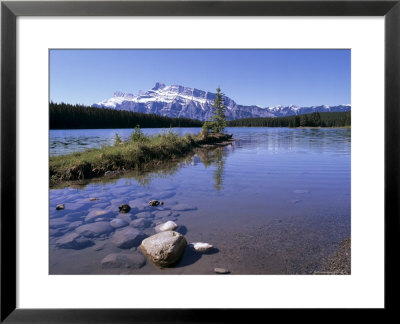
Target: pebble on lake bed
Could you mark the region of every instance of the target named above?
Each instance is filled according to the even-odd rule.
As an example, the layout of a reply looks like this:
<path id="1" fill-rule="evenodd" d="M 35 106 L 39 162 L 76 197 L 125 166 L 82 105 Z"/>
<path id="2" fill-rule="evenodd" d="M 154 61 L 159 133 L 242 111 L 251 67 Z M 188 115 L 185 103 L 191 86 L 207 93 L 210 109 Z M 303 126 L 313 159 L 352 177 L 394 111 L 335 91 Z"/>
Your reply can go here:
<path id="1" fill-rule="evenodd" d="M 189 246 L 193 248 L 195 250 L 199 252 L 204 252 L 214 247 L 211 244 L 199 242 L 194 242 L 196 243 L 190 243 Z"/>
<path id="2" fill-rule="evenodd" d="M 154 206 L 152 207 L 160 205 L 160 202 L 157 200 L 152 200 L 149 202 L 149 206 Z"/>
<path id="3" fill-rule="evenodd" d="M 228 274 L 231 272 L 227 269 L 221 268 L 215 268 L 214 271 L 215 273 L 220 274 Z"/>
<path id="4" fill-rule="evenodd" d="M 131 209 L 131 207 L 127 204 L 123 204 L 118 207 L 119 208 L 119 212 L 122 213 L 128 213 Z"/>
<path id="5" fill-rule="evenodd" d="M 60 204 L 56 206 L 56 210 L 61 210 L 65 209 L 65 204 Z"/>

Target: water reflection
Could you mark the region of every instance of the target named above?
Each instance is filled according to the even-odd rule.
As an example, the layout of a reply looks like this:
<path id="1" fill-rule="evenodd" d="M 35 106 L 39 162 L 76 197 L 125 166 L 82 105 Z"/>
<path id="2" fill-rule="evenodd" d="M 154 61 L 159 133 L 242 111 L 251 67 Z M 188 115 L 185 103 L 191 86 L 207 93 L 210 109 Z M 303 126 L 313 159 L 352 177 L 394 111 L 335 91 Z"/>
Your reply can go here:
<path id="1" fill-rule="evenodd" d="M 154 179 L 160 179 L 172 177 L 182 168 L 190 166 L 195 166 L 201 164 L 206 168 L 210 167 L 214 167 L 213 176 L 215 189 L 218 191 L 223 188 L 223 184 L 224 170 L 227 156 L 235 150 L 235 148 L 240 148 L 239 142 L 233 142 L 233 143 L 223 147 L 217 147 L 197 148 L 186 156 L 176 159 L 173 161 L 164 163 L 148 171 L 136 170 L 120 173 L 116 173 L 112 175 L 94 179 L 84 179 L 66 183 L 71 188 L 84 190 L 87 185 L 95 182 L 104 186 L 124 180 L 124 185 L 130 186 L 136 183 L 143 187 L 149 187 Z M 53 189 L 61 188 L 65 187 L 65 183 L 54 185 Z"/>
<path id="2" fill-rule="evenodd" d="M 223 181 L 225 164 L 228 153 L 232 151 L 222 147 L 219 147 L 212 150 L 199 150 L 198 154 L 205 168 L 212 166 L 214 167 L 213 176 L 214 182 L 214 186 L 217 191 L 220 191 L 223 187 Z"/>

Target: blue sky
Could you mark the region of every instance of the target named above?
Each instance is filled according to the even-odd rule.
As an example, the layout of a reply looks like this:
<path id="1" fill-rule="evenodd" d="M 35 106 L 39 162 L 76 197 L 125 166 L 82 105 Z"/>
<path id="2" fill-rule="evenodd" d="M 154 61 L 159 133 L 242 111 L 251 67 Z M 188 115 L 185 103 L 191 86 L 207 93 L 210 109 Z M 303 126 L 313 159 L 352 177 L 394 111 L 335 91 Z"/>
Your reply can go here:
<path id="1" fill-rule="evenodd" d="M 116 90 L 136 94 L 140 90 L 150 90 L 157 81 L 168 85 L 177 84 L 214 92 L 219 85 L 223 92 L 239 104 L 248 105 L 271 106 L 292 104 L 301 106 L 351 104 L 351 54 L 350 50 L 50 50 L 50 100 L 56 102 L 77 103 L 89 105 L 111 97 Z"/>

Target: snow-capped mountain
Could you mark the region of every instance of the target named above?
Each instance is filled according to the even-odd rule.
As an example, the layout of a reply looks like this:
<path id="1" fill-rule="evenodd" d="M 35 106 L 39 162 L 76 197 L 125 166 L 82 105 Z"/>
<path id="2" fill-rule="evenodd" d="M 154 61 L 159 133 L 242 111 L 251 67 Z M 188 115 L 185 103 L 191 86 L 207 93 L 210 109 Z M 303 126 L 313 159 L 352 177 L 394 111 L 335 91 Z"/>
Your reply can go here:
<path id="1" fill-rule="evenodd" d="M 92 105 L 94 107 L 112 108 L 120 110 L 125 110 L 144 113 L 153 113 L 159 115 L 171 117 L 182 117 L 201 120 L 209 120 L 213 114 L 212 107 L 216 94 L 214 93 L 178 85 L 167 85 L 157 82 L 153 88 L 146 92 L 140 92 L 136 95 L 129 93 L 115 92 L 113 97 Z M 350 105 L 301 107 L 295 106 L 280 106 L 263 108 L 255 105 L 249 106 L 240 105 L 230 98 L 224 95 L 224 103 L 227 108 L 226 115 L 228 120 L 244 118 L 263 117 L 278 117 L 296 115 L 316 112 L 335 112 L 348 111 L 351 109 Z"/>

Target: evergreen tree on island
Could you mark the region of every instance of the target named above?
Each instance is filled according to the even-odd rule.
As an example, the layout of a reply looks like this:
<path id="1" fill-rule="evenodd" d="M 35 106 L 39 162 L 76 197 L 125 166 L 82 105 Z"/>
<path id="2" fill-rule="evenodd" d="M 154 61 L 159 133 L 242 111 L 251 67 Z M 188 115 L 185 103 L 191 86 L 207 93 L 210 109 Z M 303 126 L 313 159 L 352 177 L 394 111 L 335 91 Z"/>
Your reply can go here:
<path id="1" fill-rule="evenodd" d="M 212 108 L 213 106 L 213 111 L 214 115 L 212 116 L 213 126 L 213 131 L 216 133 L 223 133 L 224 129 L 225 128 L 227 123 L 225 113 L 226 107 L 225 107 L 223 98 L 224 94 L 221 91 L 220 87 L 219 87 L 215 90 L 217 91 L 215 99 Z"/>

